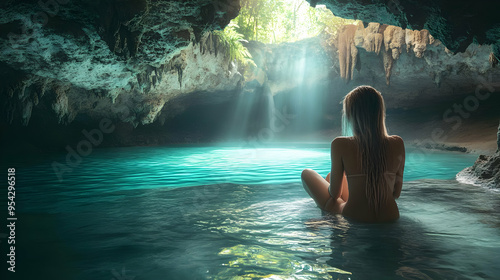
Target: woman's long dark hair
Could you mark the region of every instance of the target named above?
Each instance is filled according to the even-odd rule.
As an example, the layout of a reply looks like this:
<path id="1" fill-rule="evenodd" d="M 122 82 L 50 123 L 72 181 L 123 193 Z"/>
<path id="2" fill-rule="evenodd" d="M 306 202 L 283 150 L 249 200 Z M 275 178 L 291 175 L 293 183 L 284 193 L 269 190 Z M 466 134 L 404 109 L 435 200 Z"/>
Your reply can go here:
<path id="1" fill-rule="evenodd" d="M 385 124 L 385 106 L 382 94 L 372 87 L 368 86 L 359 86 L 347 94 L 343 101 L 343 110 L 344 118 L 351 127 L 354 137 L 358 142 L 362 160 L 362 169 L 366 176 L 366 195 L 370 205 L 377 215 L 381 205 L 385 201 L 390 197 L 390 191 L 384 181 L 386 165 L 387 131 Z"/>

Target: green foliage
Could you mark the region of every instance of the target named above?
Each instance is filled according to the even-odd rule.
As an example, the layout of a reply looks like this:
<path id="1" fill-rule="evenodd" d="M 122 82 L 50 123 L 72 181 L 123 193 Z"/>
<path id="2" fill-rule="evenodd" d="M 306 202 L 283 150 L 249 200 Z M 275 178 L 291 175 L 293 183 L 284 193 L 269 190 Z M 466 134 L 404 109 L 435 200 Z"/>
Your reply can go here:
<path id="1" fill-rule="evenodd" d="M 242 41 L 245 41 L 242 34 L 237 32 L 235 29 L 239 26 L 232 22 L 222 31 L 212 31 L 219 39 L 220 44 L 223 45 L 226 55 L 229 59 L 229 61 L 237 60 L 245 66 L 250 65 L 255 65 L 251 55 L 248 50 L 244 45 L 243 47 Z"/>
<path id="2" fill-rule="evenodd" d="M 353 23 L 356 21 L 335 17 L 325 6 L 319 5 L 315 8 L 311 8 L 308 2 L 301 0 L 241 0 L 241 8 L 239 16 L 231 21 L 237 25 L 236 30 L 238 33 L 242 34 L 244 39 L 260 41 L 266 43 L 272 43 L 291 42 L 319 35 L 322 32 L 327 32 L 334 35 L 339 26 Z"/>

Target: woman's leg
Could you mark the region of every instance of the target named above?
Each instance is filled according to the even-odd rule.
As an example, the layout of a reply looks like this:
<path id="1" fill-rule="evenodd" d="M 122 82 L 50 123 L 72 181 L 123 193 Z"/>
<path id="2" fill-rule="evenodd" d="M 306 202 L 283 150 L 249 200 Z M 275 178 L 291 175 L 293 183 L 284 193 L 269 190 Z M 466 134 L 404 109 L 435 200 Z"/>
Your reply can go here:
<path id="1" fill-rule="evenodd" d="M 345 174 L 344 172 L 343 182 L 342 183 L 341 198 L 345 201 L 347 201 L 349 196 L 349 193 L 347 181 Z M 325 178 L 325 179 L 329 184 L 330 182 L 331 172 L 329 172 Z"/>
<path id="2" fill-rule="evenodd" d="M 319 208 L 325 211 L 333 212 L 337 213 L 341 213 L 345 202 L 342 198 L 338 198 L 335 202 L 328 191 L 329 183 L 320 175 L 316 171 L 309 169 L 305 169 L 302 173 L 302 180 L 303 186 L 306 191 L 314 200 Z"/>
<path id="3" fill-rule="evenodd" d="M 344 174 L 342 184 L 341 196 L 340 196 L 343 200 L 347 202 L 349 197 L 349 192 L 348 185 L 345 173 Z"/>

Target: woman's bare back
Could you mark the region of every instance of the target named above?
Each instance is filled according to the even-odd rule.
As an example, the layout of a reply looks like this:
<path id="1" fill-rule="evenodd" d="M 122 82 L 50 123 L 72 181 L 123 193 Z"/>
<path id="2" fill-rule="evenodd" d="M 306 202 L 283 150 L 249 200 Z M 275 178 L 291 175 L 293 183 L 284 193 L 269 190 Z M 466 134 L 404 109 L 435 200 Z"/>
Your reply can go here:
<path id="1" fill-rule="evenodd" d="M 331 152 L 342 157 L 342 162 L 347 180 L 349 193 L 349 197 L 343 209 L 342 215 L 361 221 L 376 222 L 393 221 L 399 218 L 399 211 L 395 199 L 399 197 L 401 191 L 404 167 L 405 154 L 404 143 L 402 139 L 398 136 L 389 136 L 386 151 L 386 165 L 384 177 L 387 185 L 385 187 L 389 189 L 392 194 L 389 200 L 381 205 L 377 216 L 371 208 L 366 193 L 366 174 L 362 171 L 361 162 L 361 156 L 358 143 L 353 137 L 339 137 L 333 140 L 339 142 L 334 146 L 333 144 L 331 149 L 339 149 Z"/>

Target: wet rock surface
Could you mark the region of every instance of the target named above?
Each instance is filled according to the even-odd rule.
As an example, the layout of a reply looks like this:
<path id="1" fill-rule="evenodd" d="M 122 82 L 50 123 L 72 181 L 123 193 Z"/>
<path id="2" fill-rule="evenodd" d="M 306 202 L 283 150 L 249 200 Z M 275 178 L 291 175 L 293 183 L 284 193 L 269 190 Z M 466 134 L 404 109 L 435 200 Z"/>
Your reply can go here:
<path id="1" fill-rule="evenodd" d="M 472 167 L 468 167 L 459 173 L 457 175 L 457 179 L 461 181 L 474 184 L 478 184 L 489 187 L 494 188 L 500 188 L 500 127 L 499 125 L 497 136 L 497 142 L 498 148 L 496 153 L 492 155 L 480 155 Z"/>
<path id="2" fill-rule="evenodd" d="M 500 153 L 496 153 L 490 156 L 484 155 L 480 155 L 472 167 L 469 167 L 457 174 L 457 179 L 463 182 L 481 185 L 493 188 L 500 188 Z"/>

